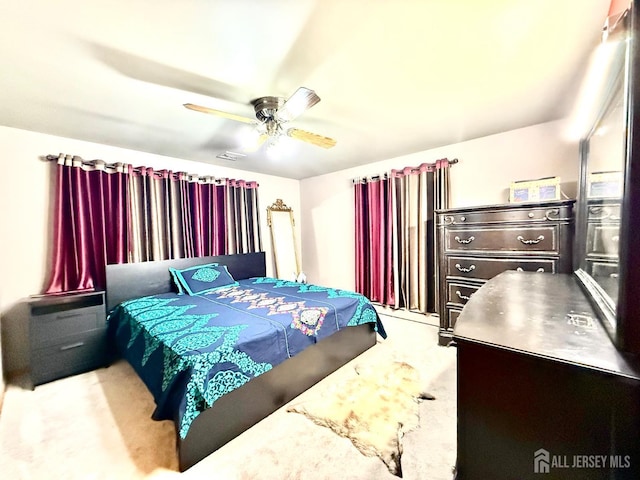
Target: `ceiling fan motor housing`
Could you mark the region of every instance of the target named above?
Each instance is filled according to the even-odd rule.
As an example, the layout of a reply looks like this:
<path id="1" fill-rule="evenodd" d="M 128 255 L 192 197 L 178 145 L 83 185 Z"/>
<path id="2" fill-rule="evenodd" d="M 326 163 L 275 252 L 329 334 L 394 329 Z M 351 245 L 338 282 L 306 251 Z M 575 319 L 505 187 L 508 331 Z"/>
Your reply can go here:
<path id="1" fill-rule="evenodd" d="M 256 99 L 251 102 L 254 107 L 256 116 L 259 121 L 264 122 L 274 118 L 277 111 L 285 102 L 285 99 L 281 97 L 267 96 L 265 97 L 261 97 Z"/>

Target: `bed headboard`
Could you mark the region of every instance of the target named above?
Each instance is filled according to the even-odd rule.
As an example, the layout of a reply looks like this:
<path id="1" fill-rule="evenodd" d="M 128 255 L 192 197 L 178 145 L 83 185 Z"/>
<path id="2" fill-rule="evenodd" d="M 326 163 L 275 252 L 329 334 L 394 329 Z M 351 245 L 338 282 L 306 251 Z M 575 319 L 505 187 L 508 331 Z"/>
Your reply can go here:
<path id="1" fill-rule="evenodd" d="M 260 252 L 254 253 L 174 259 L 168 260 L 106 265 L 106 296 L 107 312 L 123 301 L 144 296 L 170 292 L 175 290 L 168 268 L 182 269 L 209 263 L 219 263 L 227 266 L 228 270 L 236 280 L 266 276 L 265 252 Z"/>

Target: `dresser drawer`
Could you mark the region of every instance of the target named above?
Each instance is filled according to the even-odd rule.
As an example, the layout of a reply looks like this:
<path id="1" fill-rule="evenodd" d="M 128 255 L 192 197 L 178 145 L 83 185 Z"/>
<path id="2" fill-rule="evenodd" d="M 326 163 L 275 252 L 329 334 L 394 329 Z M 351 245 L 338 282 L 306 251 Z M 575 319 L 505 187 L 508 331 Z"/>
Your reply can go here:
<path id="1" fill-rule="evenodd" d="M 587 255 L 592 254 L 607 256 L 614 258 L 618 258 L 619 230 L 619 224 L 605 224 L 597 223 L 595 224 L 589 224 L 587 228 Z"/>
<path id="2" fill-rule="evenodd" d="M 482 208 L 466 211 L 462 210 L 454 212 L 447 212 L 438 214 L 438 225 L 456 225 L 458 226 L 480 224 L 495 224 L 533 222 L 538 223 L 552 221 L 570 221 L 572 218 L 572 205 L 546 206 L 542 207 L 538 206 L 520 206 L 510 205 L 509 208 L 483 209 Z"/>
<path id="3" fill-rule="evenodd" d="M 106 329 L 103 329 L 72 335 L 65 338 L 63 342 L 57 345 L 31 350 L 31 378 L 34 386 L 56 379 L 94 369 L 106 365 Z"/>
<path id="4" fill-rule="evenodd" d="M 470 298 L 473 293 L 481 286 L 479 285 L 472 285 L 451 281 L 447 281 L 447 303 L 455 304 L 457 305 L 464 306 Z"/>
<path id="5" fill-rule="evenodd" d="M 463 251 L 493 251 L 518 252 L 540 252 L 558 254 L 558 227 L 554 225 L 542 226 L 487 228 L 448 229 L 445 236 L 445 247 L 448 252 Z"/>
<path id="6" fill-rule="evenodd" d="M 620 203 L 604 203 L 602 204 L 588 206 L 588 222 L 606 222 L 619 223 L 620 219 Z"/>
<path id="7" fill-rule="evenodd" d="M 449 277 L 457 277 L 483 279 L 487 280 L 507 270 L 513 270 L 556 273 L 556 261 L 548 259 L 508 259 L 494 258 L 460 257 L 452 256 L 447 258 L 446 265 L 447 269 L 446 274 Z"/>
<path id="8" fill-rule="evenodd" d="M 453 330 L 455 326 L 456 321 L 460 314 L 462 310 L 459 308 L 453 307 L 446 307 L 446 326 L 447 330 Z"/>
<path id="9" fill-rule="evenodd" d="M 597 277 L 602 278 L 606 277 L 611 278 L 616 278 L 618 275 L 618 263 L 616 262 L 601 261 L 597 260 L 587 259 L 586 264 L 586 271 L 593 277 Z"/>
<path id="10" fill-rule="evenodd" d="M 71 335 L 83 332 L 104 328 L 105 324 L 105 312 L 103 306 L 88 307 L 49 313 L 42 315 L 31 315 L 30 334 L 32 348 L 39 348 L 58 344 Z"/>

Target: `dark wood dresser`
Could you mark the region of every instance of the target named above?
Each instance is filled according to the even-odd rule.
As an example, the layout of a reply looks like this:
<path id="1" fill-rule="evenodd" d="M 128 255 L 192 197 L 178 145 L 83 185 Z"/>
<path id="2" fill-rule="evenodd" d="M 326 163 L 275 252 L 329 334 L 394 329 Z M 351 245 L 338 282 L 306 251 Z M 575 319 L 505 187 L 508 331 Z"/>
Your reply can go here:
<path id="1" fill-rule="evenodd" d="M 557 479 L 568 480 L 616 480 L 640 478 L 640 363 L 638 357 L 617 351 L 573 275 L 556 275 L 509 271 L 501 274 L 484 284 L 467 304 L 460 315 L 454 331 L 458 360 L 457 386 L 458 430 L 457 480 Z"/>
<path id="2" fill-rule="evenodd" d="M 439 302 L 438 309 L 440 320 L 439 345 L 447 345 L 451 342 L 454 326 L 462 309 L 473 293 L 489 279 L 506 270 L 560 273 L 569 273 L 572 269 L 573 211 L 574 200 L 552 202 L 512 204 L 437 210 L 439 281 Z"/>
<path id="3" fill-rule="evenodd" d="M 32 297 L 29 301 L 30 321 L 29 325 L 31 381 L 33 386 L 107 365 L 105 296 L 103 291 L 94 292 Z"/>

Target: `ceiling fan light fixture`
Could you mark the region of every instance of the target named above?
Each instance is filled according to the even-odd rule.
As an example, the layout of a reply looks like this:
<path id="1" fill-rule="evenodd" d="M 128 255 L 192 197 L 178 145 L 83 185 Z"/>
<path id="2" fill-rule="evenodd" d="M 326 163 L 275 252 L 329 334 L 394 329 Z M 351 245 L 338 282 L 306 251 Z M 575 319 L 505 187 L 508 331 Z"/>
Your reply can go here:
<path id="1" fill-rule="evenodd" d="M 265 153 L 269 159 L 276 160 L 288 155 L 292 152 L 293 145 L 287 135 L 283 134 L 273 137 L 269 137 L 265 146 Z"/>
<path id="2" fill-rule="evenodd" d="M 287 122 L 297 117 L 320 101 L 320 97 L 312 90 L 304 87 L 300 87 L 296 91 L 276 112 L 276 116 L 279 121 Z"/>
<path id="3" fill-rule="evenodd" d="M 266 134 L 272 137 L 277 137 L 283 134 L 282 128 L 279 122 L 273 118 L 269 118 L 264 123 Z"/>
<path id="4" fill-rule="evenodd" d="M 189 103 L 183 104 L 186 108 L 200 112 L 209 114 L 249 124 L 256 128 L 258 136 L 257 141 L 253 141 L 250 146 L 244 147 L 244 151 L 254 151 L 261 147 L 267 139 L 280 139 L 289 137 L 324 148 L 331 148 L 337 144 L 334 139 L 296 128 L 284 128 L 283 124 L 297 117 L 320 101 L 320 97 L 312 90 L 301 86 L 286 100 L 281 97 L 271 96 L 259 97 L 251 102 L 255 111 L 255 119 L 250 118 L 239 115 Z M 245 141 L 240 141 L 244 145 Z"/>

